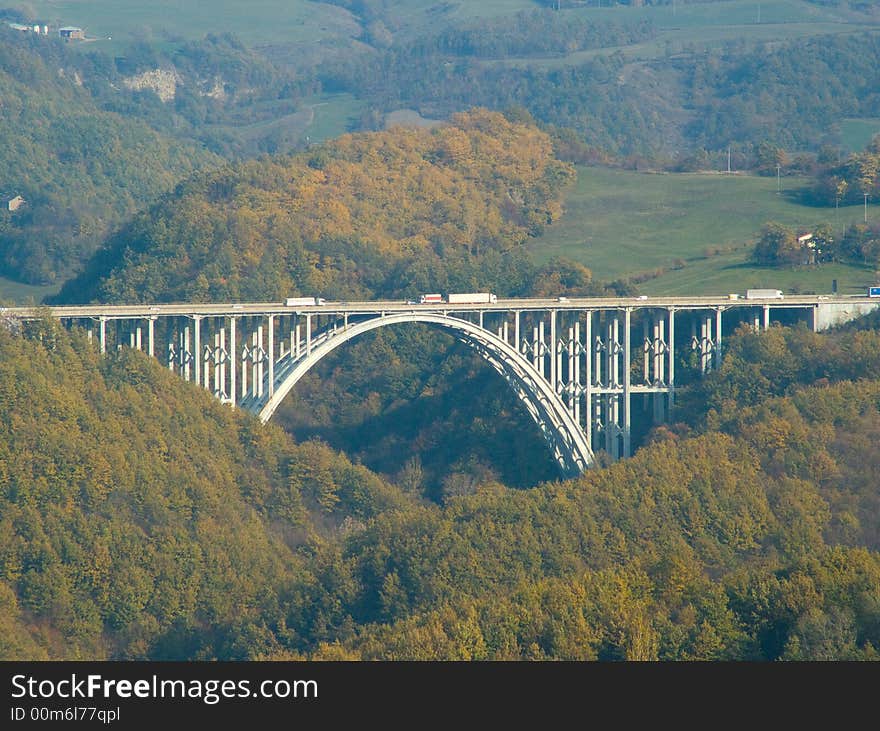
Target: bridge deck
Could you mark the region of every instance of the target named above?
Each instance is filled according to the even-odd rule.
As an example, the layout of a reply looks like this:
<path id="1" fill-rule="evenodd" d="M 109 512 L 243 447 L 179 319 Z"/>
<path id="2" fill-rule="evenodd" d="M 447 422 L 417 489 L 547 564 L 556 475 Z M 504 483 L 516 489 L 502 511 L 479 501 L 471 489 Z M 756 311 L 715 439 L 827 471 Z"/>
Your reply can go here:
<path id="1" fill-rule="evenodd" d="M 22 307 L 0 308 L 0 313 L 8 316 L 26 318 L 47 312 L 58 318 L 80 318 L 103 317 L 109 319 L 148 318 L 152 316 L 237 316 L 302 313 L 307 314 L 338 313 L 359 314 L 417 312 L 493 312 L 542 310 L 571 311 L 596 310 L 617 310 L 625 308 L 673 308 L 681 310 L 750 307 L 767 305 L 773 308 L 803 308 L 821 305 L 878 304 L 878 299 L 865 296 L 789 295 L 783 298 L 749 299 L 742 297 L 731 299 L 727 296 L 675 297 L 585 298 L 572 297 L 561 301 L 557 298 L 518 298 L 500 299 L 494 304 L 448 304 L 444 303 L 420 304 L 398 300 L 353 302 L 329 302 L 320 306 L 286 306 L 278 302 L 256 303 L 180 303 L 124 305 L 80 305 L 49 307 Z"/>

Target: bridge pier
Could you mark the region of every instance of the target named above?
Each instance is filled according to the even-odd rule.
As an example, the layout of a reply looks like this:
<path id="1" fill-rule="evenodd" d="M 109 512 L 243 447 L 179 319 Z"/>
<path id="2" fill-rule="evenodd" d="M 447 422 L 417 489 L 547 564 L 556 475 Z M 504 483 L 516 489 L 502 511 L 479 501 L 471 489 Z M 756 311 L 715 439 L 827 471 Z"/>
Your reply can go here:
<path id="1" fill-rule="evenodd" d="M 275 354 L 274 327 L 274 315 L 270 314 L 266 316 L 266 320 L 268 331 L 268 339 L 267 343 L 268 351 L 268 357 L 267 361 L 268 367 L 268 393 L 269 397 L 273 396 L 275 384 L 274 376 Z"/>
<path id="2" fill-rule="evenodd" d="M 668 308 L 668 339 L 669 343 L 668 352 L 668 371 L 667 392 L 667 409 L 668 417 L 671 417 L 674 410 L 675 384 L 675 308 Z"/>

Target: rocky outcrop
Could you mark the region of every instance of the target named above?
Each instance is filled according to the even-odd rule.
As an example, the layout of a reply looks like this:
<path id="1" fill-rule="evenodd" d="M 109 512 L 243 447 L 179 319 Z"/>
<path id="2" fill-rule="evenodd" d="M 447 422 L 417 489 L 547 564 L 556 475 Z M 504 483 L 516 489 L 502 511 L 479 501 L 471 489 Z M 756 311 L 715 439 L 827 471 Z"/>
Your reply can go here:
<path id="1" fill-rule="evenodd" d="M 123 83 L 128 89 L 137 91 L 147 89 L 154 91 L 162 102 L 172 101 L 175 97 L 178 84 L 183 80 L 175 70 L 157 68 L 134 76 L 123 79 Z"/>

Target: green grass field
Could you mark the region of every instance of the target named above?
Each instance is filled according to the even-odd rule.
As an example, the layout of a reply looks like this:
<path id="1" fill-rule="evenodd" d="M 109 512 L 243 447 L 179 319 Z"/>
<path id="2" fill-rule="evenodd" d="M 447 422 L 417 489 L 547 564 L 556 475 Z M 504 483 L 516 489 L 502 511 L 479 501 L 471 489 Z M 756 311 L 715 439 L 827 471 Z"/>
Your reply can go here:
<path id="1" fill-rule="evenodd" d="M 39 304 L 45 296 L 56 294 L 60 290 L 61 284 L 45 286 L 34 286 L 20 283 L 1 277 L 0 278 L 0 304 L 7 305 L 30 305 Z"/>
<path id="2" fill-rule="evenodd" d="M 579 51 L 563 57 L 506 59 L 486 62 L 521 67 L 532 66 L 552 68 L 583 63 L 598 55 L 604 55 L 619 50 L 632 60 L 647 60 L 681 52 L 692 44 L 699 47 L 717 47 L 740 39 L 766 42 L 797 39 L 818 35 L 861 32 L 865 30 L 880 29 L 880 23 L 846 10 L 820 6 L 801 0 L 729 0 L 724 2 L 669 5 L 634 7 L 586 7 L 567 10 L 562 12 L 590 16 L 601 22 L 633 23 L 648 19 L 659 31 L 654 39 L 625 46 Z"/>
<path id="3" fill-rule="evenodd" d="M 231 32 L 249 45 L 314 43 L 360 36 L 360 20 L 344 9 L 330 4 L 305 0 L 250 0 L 246 3 L 226 0 L 154 0 L 145 3 L 126 0 L 30 0 L 26 4 L 38 20 L 57 25 L 75 25 L 84 28 L 88 36 L 107 44 L 107 39 L 121 36 L 127 38 L 134 34 L 160 40 L 164 37 L 198 39 L 209 33 Z M 534 0 L 482 0 L 478 2 L 439 2 L 435 0 L 399 0 L 385 8 L 398 29 L 406 35 L 417 35 L 440 26 L 477 17 L 488 17 L 538 8 Z"/>
<path id="4" fill-rule="evenodd" d="M 847 152 L 856 152 L 864 150 L 874 136 L 880 134 L 880 119 L 876 118 L 865 118 L 863 119 L 846 119 L 841 122 L 840 127 L 840 131 L 843 149 Z"/>
<path id="5" fill-rule="evenodd" d="M 209 128 L 217 132 L 221 132 L 245 142 L 252 142 L 273 134 L 279 135 L 288 140 L 316 143 L 342 135 L 354 127 L 366 103 L 350 94 L 339 93 L 322 95 L 303 100 L 298 111 L 268 118 L 255 123 L 232 125 L 216 125 Z"/>
<path id="6" fill-rule="evenodd" d="M 360 32 L 358 23 L 347 11 L 329 4 L 309 2 L 305 0 L 251 0 L 244 2 L 229 0 L 152 0 L 148 3 L 128 0 L 31 0 L 27 3 L 39 19 L 56 25 L 73 25 L 82 27 L 88 36 L 104 39 L 114 36 L 127 36 L 133 33 L 158 37 L 164 34 L 189 39 L 201 38 L 208 33 L 232 32 L 246 43 L 252 45 L 271 43 L 313 41 L 317 42 L 331 38 L 344 37 Z"/>
<path id="7" fill-rule="evenodd" d="M 776 179 L 742 175 L 704 174 L 652 174 L 579 166 L 577 182 L 567 194 L 563 219 L 530 244 L 534 256 L 540 263 L 558 255 L 585 263 L 598 279 L 609 280 L 664 269 L 664 273 L 639 285 L 646 294 L 672 294 L 738 292 L 750 287 L 776 287 L 790 291 L 830 292 L 832 278 L 837 280 L 841 291 L 858 291 L 874 279 L 873 270 L 839 264 L 787 271 L 752 266 L 747 262 L 758 231 L 765 221 L 774 220 L 793 227 L 806 229 L 825 221 L 838 228 L 863 219 L 863 207 L 855 206 L 836 210 L 804 206 L 794 196 L 807 181 L 799 178 L 782 178 L 782 194 L 776 193 Z M 880 206 L 868 206 L 869 221 L 880 216 Z"/>

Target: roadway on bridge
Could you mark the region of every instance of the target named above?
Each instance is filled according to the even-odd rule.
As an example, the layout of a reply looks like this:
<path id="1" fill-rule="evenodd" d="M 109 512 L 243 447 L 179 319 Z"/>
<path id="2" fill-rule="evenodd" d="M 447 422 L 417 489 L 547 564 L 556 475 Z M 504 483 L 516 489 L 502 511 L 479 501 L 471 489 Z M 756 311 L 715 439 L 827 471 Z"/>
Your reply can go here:
<path id="1" fill-rule="evenodd" d="M 673 308 L 683 310 L 696 309 L 748 307 L 768 305 L 775 309 L 789 307 L 800 308 L 822 304 L 839 304 L 878 303 L 878 299 L 865 296 L 789 295 L 782 298 L 747 299 L 742 296 L 732 299 L 730 295 L 717 296 L 676 297 L 578 298 L 520 298 L 498 299 L 496 303 L 462 304 L 433 303 L 423 304 L 399 300 L 351 301 L 327 302 L 323 305 L 309 306 L 287 306 L 279 302 L 245 303 L 185 303 L 118 305 L 97 304 L 51 307 L 24 307 L 0 308 L 3 315 L 21 318 L 30 318 L 46 313 L 59 318 L 99 318 L 118 319 L 178 316 L 242 316 L 338 313 L 362 314 L 413 312 L 493 312 L 539 310 L 573 311 L 636 308 Z"/>

